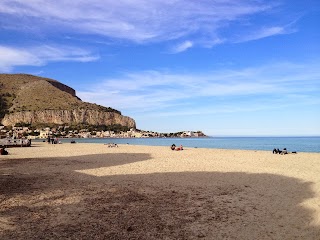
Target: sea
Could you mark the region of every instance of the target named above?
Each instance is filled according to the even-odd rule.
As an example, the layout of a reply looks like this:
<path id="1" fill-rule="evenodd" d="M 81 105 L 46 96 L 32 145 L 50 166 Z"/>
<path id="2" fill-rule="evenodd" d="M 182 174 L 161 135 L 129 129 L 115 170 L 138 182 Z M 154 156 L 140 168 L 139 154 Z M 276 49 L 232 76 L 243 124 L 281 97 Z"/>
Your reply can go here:
<path id="1" fill-rule="evenodd" d="M 207 138 L 94 138 L 60 139 L 61 143 L 69 143 L 73 140 L 77 143 L 96 143 L 105 144 L 109 143 L 137 145 L 156 146 L 171 146 L 173 143 L 177 146 L 183 145 L 184 147 L 195 148 L 203 148 L 226 149 L 255 150 L 262 150 L 271 151 L 275 148 L 279 148 L 281 151 L 284 147 L 290 152 L 296 151 L 297 152 L 311 152 L 320 153 L 320 137 L 209 137 Z"/>

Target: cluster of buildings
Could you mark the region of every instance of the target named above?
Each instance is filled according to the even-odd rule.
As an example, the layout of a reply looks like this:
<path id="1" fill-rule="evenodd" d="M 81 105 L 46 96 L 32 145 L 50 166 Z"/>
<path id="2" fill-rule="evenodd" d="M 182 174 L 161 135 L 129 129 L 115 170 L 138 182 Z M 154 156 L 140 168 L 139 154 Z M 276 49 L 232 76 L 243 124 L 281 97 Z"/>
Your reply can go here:
<path id="1" fill-rule="evenodd" d="M 45 139 L 49 137 L 70 138 L 137 138 L 160 137 L 164 138 L 167 137 L 207 137 L 200 131 L 195 132 L 193 131 L 186 131 L 175 133 L 161 133 L 149 131 L 138 130 L 133 128 L 128 131 L 122 131 L 118 132 L 112 131 L 89 131 L 86 129 L 77 130 L 71 129 L 67 126 L 62 126 L 55 128 L 49 128 L 49 127 L 41 129 L 32 130 L 27 127 L 13 127 L 9 130 L 4 127 L 5 126 L 0 126 L 0 138 L 17 138 L 40 139 Z"/>

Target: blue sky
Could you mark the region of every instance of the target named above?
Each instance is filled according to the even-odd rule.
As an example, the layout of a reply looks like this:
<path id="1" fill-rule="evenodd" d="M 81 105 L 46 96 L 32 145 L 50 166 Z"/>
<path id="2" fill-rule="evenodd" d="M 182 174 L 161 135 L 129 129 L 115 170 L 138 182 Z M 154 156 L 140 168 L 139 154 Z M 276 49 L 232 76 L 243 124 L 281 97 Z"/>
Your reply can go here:
<path id="1" fill-rule="evenodd" d="M 135 119 L 139 129 L 163 132 L 174 132 L 186 130 L 201 130 L 208 135 L 217 136 L 320 136 L 320 0 L 285 0 L 281 1 L 247 0 L 109 0 L 73 1 L 57 0 L 53 1 L 39 0 L 0 0 L 0 73 L 27 73 L 55 79 L 74 88 L 81 100 L 114 108 Z"/>

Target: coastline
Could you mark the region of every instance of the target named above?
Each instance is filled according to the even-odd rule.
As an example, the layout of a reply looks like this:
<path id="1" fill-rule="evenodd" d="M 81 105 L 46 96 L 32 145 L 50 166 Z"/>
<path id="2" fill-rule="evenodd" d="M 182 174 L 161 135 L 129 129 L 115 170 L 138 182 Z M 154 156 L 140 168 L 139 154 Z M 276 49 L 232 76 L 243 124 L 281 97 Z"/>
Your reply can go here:
<path id="1" fill-rule="evenodd" d="M 29 148 L 9 148 L 10 155 L 0 157 L 1 200 L 0 207 L 2 214 L 0 226 L 0 239 L 33 239 L 45 237 L 97 238 L 130 239 L 193 239 L 197 238 L 210 239 L 233 238 L 240 239 L 316 239 L 320 234 L 320 178 L 320 153 L 303 153 L 282 155 L 274 154 L 270 151 L 197 148 L 185 147 L 183 151 L 173 151 L 167 146 L 149 146 L 120 144 L 118 148 L 109 148 L 105 145 L 96 143 L 58 144 L 54 145 L 36 142 Z"/>
<path id="2" fill-rule="evenodd" d="M 98 143 L 102 144 L 111 142 L 119 144 L 141 145 L 150 146 L 170 146 L 174 143 L 179 145 L 181 144 L 186 147 L 195 148 L 225 149 L 259 150 L 272 151 L 275 147 L 280 149 L 287 148 L 290 152 L 294 151 L 298 152 L 313 152 L 320 153 L 319 145 L 320 137 L 216 137 L 212 138 L 74 138 L 70 139 L 62 138 L 58 139 L 63 143 L 69 143 L 73 140 L 79 143 Z"/>

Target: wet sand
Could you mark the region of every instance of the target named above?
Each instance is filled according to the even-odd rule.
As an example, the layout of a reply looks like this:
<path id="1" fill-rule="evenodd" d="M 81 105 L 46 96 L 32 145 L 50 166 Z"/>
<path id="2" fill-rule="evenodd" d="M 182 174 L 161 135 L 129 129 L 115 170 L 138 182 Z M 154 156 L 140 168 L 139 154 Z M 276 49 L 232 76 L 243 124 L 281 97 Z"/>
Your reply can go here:
<path id="1" fill-rule="evenodd" d="M 34 143 L 32 148 L 9 148 L 9 156 L 0 156 L 0 239 L 319 239 L 320 233 L 320 153 L 301 153 L 284 155 L 272 154 L 272 151 L 257 151 L 187 148 L 182 151 L 172 151 L 169 147 L 160 147 L 121 145 L 117 148 L 110 148 L 101 144 L 65 144 L 54 145 L 43 143 Z"/>

